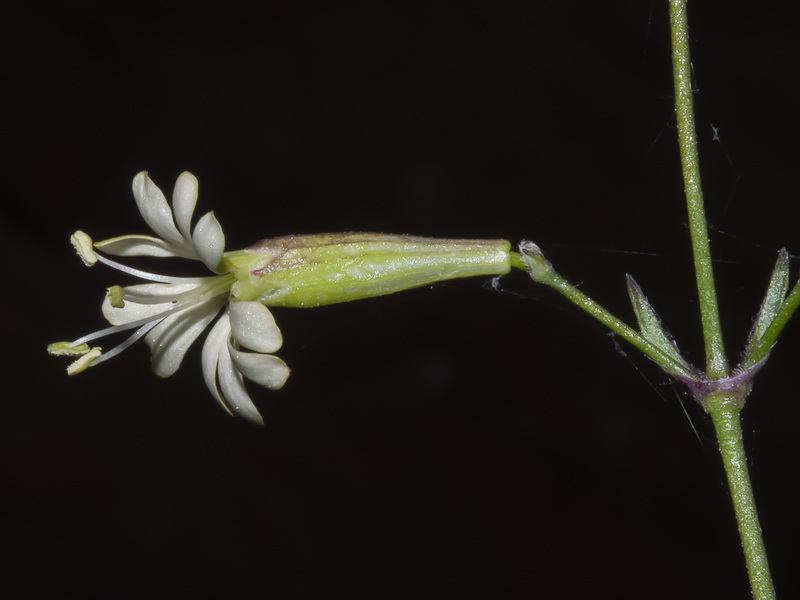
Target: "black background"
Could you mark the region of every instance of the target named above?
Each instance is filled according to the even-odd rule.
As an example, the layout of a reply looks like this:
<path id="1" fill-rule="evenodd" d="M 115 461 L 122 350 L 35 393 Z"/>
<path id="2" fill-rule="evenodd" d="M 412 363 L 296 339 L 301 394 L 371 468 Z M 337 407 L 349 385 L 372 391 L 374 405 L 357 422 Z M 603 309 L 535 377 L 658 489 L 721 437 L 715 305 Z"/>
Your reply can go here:
<path id="1" fill-rule="evenodd" d="M 64 362 L 45 355 L 44 345 L 102 327 L 99 305 L 105 286 L 123 281 L 108 269 L 83 269 L 67 241 L 77 227 L 98 239 L 145 230 L 130 194 L 130 180 L 144 168 L 168 194 L 178 174 L 188 168 L 201 180 L 199 213 L 214 209 L 232 250 L 273 235 L 348 230 L 537 241 L 559 271 L 612 311 L 630 321 L 623 274 L 633 273 L 692 362 L 703 363 L 674 130 L 665 2 L 428 2 L 221 4 L 97 9 L 79 5 L 7 19 L 3 45 L 3 290 L 5 391 L 0 429 L 0 573 L 7 598 L 614 598 L 747 598 L 748 590 L 738 540 L 708 420 L 686 395 L 626 346 L 622 355 L 600 325 L 518 273 L 502 279 L 500 294 L 478 279 L 326 308 L 276 310 L 292 375 L 282 392 L 249 388 L 267 423 L 263 429 L 227 416 L 210 397 L 200 375 L 198 346 L 173 378 L 161 381 L 150 372 L 144 344 L 79 377 L 67 379 Z M 797 152 L 800 131 L 796 25 L 785 2 L 743 11 L 744 3 L 695 2 L 690 12 L 702 167 L 713 245 L 728 345 L 733 358 L 742 345 L 780 245 L 799 254 Z M 796 324 L 791 324 L 751 396 L 743 417 L 755 488 L 779 594 L 800 597 L 794 569 L 798 530 Z"/>

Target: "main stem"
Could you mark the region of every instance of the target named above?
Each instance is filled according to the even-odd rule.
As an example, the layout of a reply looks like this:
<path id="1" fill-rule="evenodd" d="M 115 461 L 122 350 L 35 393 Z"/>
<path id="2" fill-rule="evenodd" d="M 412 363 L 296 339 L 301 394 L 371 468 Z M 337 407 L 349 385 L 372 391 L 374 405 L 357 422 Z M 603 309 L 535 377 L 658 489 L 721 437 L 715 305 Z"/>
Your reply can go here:
<path id="1" fill-rule="evenodd" d="M 707 361 L 707 377 L 711 380 L 724 378 L 730 374 L 724 349 L 702 196 L 694 119 L 686 0 L 669 0 L 670 23 L 673 52 L 673 71 L 680 156 L 684 182 Z M 718 392 L 707 396 L 705 407 L 713 421 L 735 511 L 753 596 L 757 600 L 771 600 L 775 597 L 748 472 L 741 431 L 739 415 L 746 393 L 737 394 Z"/>
<path id="2" fill-rule="evenodd" d="M 714 425 L 733 503 L 749 577 L 753 599 L 759 600 L 774 600 L 776 596 L 771 578 L 765 549 L 748 471 L 739 416 L 741 406 L 745 398 L 730 397 L 725 394 L 712 394 L 707 400 L 707 410 L 710 414 Z"/>
<path id="3" fill-rule="evenodd" d="M 673 72 L 680 156 L 684 181 L 689 223 L 699 297 L 699 302 L 705 345 L 708 377 L 712 379 L 725 377 L 730 373 L 725 353 L 719 315 L 701 185 L 694 118 L 691 67 L 686 9 L 686 0 L 669 0 L 673 56 Z"/>

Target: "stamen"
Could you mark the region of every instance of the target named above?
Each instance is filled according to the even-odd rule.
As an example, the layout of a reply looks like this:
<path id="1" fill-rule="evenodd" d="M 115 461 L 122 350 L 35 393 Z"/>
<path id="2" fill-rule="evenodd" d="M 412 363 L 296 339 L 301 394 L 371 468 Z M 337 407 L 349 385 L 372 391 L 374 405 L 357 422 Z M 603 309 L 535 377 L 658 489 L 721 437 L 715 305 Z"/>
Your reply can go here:
<path id="1" fill-rule="evenodd" d="M 150 281 L 164 283 L 188 284 L 191 283 L 201 283 L 205 278 L 175 277 L 151 273 L 122 264 L 107 258 L 99 254 L 96 254 L 97 259 L 104 264 L 110 267 L 136 277 Z"/>
<path id="2" fill-rule="evenodd" d="M 90 267 L 97 263 L 98 258 L 93 248 L 93 243 L 90 237 L 85 232 L 78 230 L 71 236 L 70 241 L 81 259 L 85 265 Z"/>
<path id="3" fill-rule="evenodd" d="M 95 366 L 115 356 L 125 350 L 143 336 L 163 319 L 157 319 L 159 320 L 148 323 L 141 327 L 123 342 L 108 352 L 93 360 L 88 366 Z"/>
<path id="4" fill-rule="evenodd" d="M 116 333 L 126 331 L 152 323 L 154 325 L 170 314 L 177 311 L 173 310 L 168 310 L 157 315 L 141 319 L 128 323 L 105 328 L 82 337 L 70 343 L 68 347 L 73 347 Z M 175 307 L 181 309 L 184 307 Z"/>

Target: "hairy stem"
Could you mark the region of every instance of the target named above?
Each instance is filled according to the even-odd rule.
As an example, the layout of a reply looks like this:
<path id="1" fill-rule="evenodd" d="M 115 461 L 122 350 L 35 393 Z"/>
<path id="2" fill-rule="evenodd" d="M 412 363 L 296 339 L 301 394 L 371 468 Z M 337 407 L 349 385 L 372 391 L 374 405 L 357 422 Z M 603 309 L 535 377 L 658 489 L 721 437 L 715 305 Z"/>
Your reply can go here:
<path id="1" fill-rule="evenodd" d="M 552 288 L 557 291 L 583 310 L 588 313 L 650 358 L 669 374 L 690 380 L 695 380 L 698 374 L 691 371 L 644 338 L 641 334 L 598 304 L 563 278 L 550 268 L 537 276 L 535 280 Z"/>
<path id="2" fill-rule="evenodd" d="M 670 23 L 673 53 L 673 72 L 680 156 L 683 175 L 699 300 L 707 363 L 707 374 L 709 378 L 722 378 L 730 373 L 725 353 L 719 315 L 701 185 L 693 107 L 691 67 L 686 9 L 686 0 L 669 0 Z"/>
<path id="3" fill-rule="evenodd" d="M 707 400 L 706 409 L 711 416 L 714 425 L 731 495 L 750 581 L 752 595 L 755 600 L 770 600 L 775 598 L 775 592 L 771 578 L 765 549 L 748 471 L 739 417 L 744 398 L 732 396 L 728 393 L 710 394 Z"/>
<path id="4" fill-rule="evenodd" d="M 670 25 L 673 53 L 673 72 L 679 145 L 698 290 L 706 355 L 708 380 L 717 380 L 729 376 L 729 367 L 724 350 L 701 187 L 694 120 L 686 0 L 669 0 Z M 775 597 L 748 472 L 739 419 L 739 415 L 746 393 L 713 392 L 705 400 L 705 407 L 713 420 L 728 481 L 750 580 L 753 597 L 757 600 L 767 600 Z"/>

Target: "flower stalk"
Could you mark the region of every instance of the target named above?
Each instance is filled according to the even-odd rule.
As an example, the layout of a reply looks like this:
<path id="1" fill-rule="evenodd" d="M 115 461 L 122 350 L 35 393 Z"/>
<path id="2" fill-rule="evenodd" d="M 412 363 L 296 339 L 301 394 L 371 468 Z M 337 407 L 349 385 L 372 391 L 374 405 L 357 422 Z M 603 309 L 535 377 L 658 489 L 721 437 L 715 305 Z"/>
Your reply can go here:
<path id="1" fill-rule="evenodd" d="M 677 355 L 677 350 L 673 353 L 666 351 L 652 342 L 644 335 L 628 325 L 570 283 L 555 271 L 536 245 L 528 241 L 523 241 L 520 245 L 520 260 L 532 279 L 553 289 L 638 349 L 662 368 L 665 372 L 682 381 L 700 383 L 703 377 L 701 373 Z"/>

